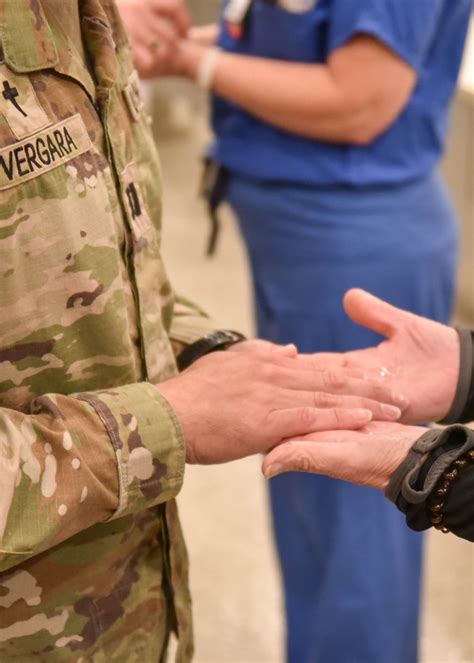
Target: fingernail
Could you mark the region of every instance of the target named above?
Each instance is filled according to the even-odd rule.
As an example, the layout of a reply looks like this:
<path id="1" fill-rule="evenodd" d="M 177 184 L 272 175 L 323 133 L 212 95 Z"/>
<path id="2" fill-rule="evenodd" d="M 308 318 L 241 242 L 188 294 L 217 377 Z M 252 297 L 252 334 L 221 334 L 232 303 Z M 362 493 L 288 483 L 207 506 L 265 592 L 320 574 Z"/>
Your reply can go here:
<path id="1" fill-rule="evenodd" d="M 273 463 L 268 467 L 264 473 L 264 477 L 268 480 L 269 480 L 282 473 L 283 471 L 283 467 L 281 464 L 277 463 Z"/>
<path id="2" fill-rule="evenodd" d="M 291 343 L 284 346 L 284 350 L 288 352 L 291 352 L 295 354 L 298 354 L 298 350 L 296 345 L 293 343 Z"/>
<path id="3" fill-rule="evenodd" d="M 402 412 L 400 408 L 391 405 L 385 404 L 383 404 L 382 407 L 382 414 L 391 420 L 395 421 L 401 418 Z"/>
<path id="4" fill-rule="evenodd" d="M 357 418 L 363 421 L 371 421 L 373 417 L 373 414 L 371 410 L 365 409 L 357 409 L 355 413 Z"/>

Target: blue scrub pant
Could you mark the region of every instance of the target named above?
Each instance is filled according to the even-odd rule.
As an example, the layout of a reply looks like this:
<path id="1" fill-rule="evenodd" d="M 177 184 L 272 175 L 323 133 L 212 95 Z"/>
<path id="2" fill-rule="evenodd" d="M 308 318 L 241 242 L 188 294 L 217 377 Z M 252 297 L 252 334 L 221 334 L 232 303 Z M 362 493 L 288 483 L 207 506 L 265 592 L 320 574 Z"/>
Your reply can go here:
<path id="1" fill-rule="evenodd" d="M 400 307 L 446 323 L 452 308 L 457 256 L 457 231 L 454 215 L 443 188 L 435 173 L 405 185 L 358 188 L 342 187 L 321 188 L 265 183 L 231 175 L 227 198 L 239 220 L 252 267 L 258 335 L 278 343 L 296 342 L 301 352 L 347 350 L 376 344 L 380 337 L 349 322 L 340 305 L 345 291 L 351 287 L 362 287 Z M 401 514 L 379 492 L 322 477 L 292 473 L 271 480 L 270 492 L 274 529 L 284 585 L 287 625 L 287 656 L 289 663 L 414 663 L 417 657 L 422 545 L 422 536 L 408 529 Z"/>

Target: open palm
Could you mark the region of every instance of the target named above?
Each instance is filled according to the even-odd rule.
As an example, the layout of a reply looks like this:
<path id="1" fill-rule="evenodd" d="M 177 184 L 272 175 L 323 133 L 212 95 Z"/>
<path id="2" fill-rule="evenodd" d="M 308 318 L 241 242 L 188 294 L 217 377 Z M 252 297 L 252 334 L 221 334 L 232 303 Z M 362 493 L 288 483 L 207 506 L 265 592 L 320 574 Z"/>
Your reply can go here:
<path id="1" fill-rule="evenodd" d="M 385 341 L 373 348 L 349 352 L 342 355 L 320 355 L 319 361 L 329 365 L 333 362 L 350 369 L 357 369 L 371 376 L 378 375 L 383 379 L 392 382 L 391 387 L 408 398 L 409 404 L 403 415 L 402 421 L 409 423 L 437 421 L 447 415 L 454 398 L 459 372 L 459 340 L 457 332 L 452 328 L 397 308 L 362 290 L 354 289 L 345 294 L 344 305 L 346 312 L 353 321 L 386 337 Z"/>

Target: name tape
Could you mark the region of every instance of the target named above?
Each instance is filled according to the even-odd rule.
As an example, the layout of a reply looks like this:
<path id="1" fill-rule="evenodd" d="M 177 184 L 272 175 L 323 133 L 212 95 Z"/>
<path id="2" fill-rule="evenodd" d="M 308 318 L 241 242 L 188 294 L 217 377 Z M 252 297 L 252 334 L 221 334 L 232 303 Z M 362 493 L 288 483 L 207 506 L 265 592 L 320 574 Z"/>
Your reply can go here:
<path id="1" fill-rule="evenodd" d="M 60 166 L 78 156 L 92 149 L 92 144 L 86 127 L 81 116 L 77 114 L 27 138 L 0 150 L 0 190 L 4 190 L 37 177 Z"/>

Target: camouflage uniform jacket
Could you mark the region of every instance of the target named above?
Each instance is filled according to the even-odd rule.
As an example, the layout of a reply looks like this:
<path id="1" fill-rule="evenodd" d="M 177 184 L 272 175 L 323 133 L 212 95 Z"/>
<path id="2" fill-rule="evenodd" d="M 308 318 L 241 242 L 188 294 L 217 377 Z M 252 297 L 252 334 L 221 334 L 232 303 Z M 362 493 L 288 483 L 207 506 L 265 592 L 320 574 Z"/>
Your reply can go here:
<path id="1" fill-rule="evenodd" d="M 161 661 L 172 629 L 179 635 L 177 661 L 188 661 L 192 655 L 192 629 L 186 555 L 174 500 L 182 485 L 184 469 L 184 441 L 173 411 L 152 384 L 173 376 L 176 369 L 170 338 L 189 343 L 211 327 L 198 310 L 174 297 L 160 257 L 160 177 L 157 156 L 142 105 L 124 31 L 113 0 L 0 0 L 0 483 L 0 661 L 58 661 Z"/>

